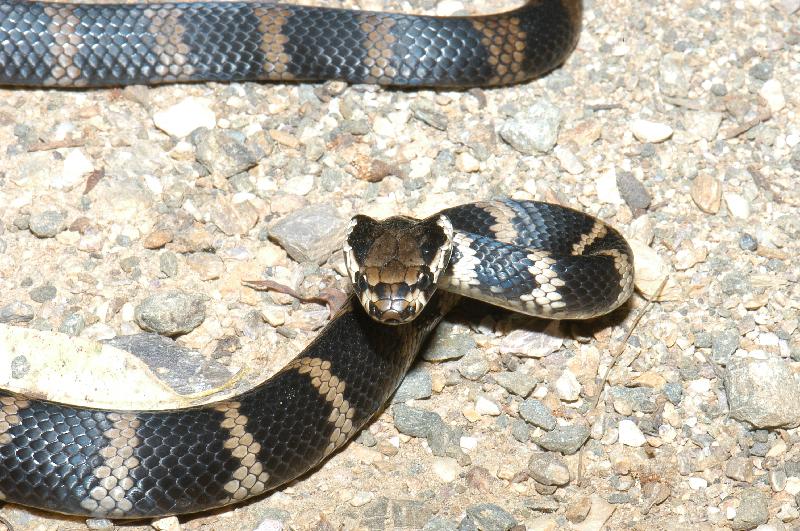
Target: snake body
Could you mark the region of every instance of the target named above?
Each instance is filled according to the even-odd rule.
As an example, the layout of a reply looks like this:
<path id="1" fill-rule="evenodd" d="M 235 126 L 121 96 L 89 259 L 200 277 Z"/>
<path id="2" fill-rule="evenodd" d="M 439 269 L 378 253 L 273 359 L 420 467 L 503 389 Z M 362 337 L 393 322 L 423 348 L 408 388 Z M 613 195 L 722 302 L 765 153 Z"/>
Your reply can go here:
<path id="1" fill-rule="evenodd" d="M 587 317 L 609 312 L 626 300 L 632 291 L 633 265 L 631 250 L 619 232 L 592 217 L 564 207 L 538 202 L 505 201 L 467 204 L 442 211 L 452 228 L 453 249 L 434 293 L 412 321 L 396 326 L 374 322 L 353 297 L 304 351 L 268 381 L 232 399 L 195 408 L 164 411 L 108 411 L 83 408 L 0 392 L 0 497 L 5 500 L 63 513 L 115 518 L 129 518 L 194 512 L 244 500 L 283 484 L 310 470 L 343 444 L 379 411 L 402 379 L 425 338 L 459 298 L 452 290 L 537 315 L 560 318 Z"/>
<path id="2" fill-rule="evenodd" d="M 482 86 L 515 83 L 536 77 L 560 65 L 575 45 L 581 27 L 581 0 L 529 0 L 523 7 L 504 13 L 483 16 L 435 17 L 252 2 L 205 2 L 137 4 L 70 4 L 15 0 L 0 0 L 0 85 L 86 87 L 149 84 L 180 81 L 289 80 L 333 80 L 403 86 Z"/>

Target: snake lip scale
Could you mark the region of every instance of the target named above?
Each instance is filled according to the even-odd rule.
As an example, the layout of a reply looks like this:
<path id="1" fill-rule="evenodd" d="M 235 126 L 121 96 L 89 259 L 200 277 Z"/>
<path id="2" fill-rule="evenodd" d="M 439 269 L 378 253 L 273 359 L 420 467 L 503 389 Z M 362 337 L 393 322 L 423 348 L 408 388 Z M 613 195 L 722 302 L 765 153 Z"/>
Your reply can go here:
<path id="1" fill-rule="evenodd" d="M 0 85 L 67 87 L 90 87 L 198 81 L 271 80 L 275 81 L 330 80 L 400 86 L 466 87 L 507 85 L 536 78 L 560 65 L 573 49 L 580 33 L 582 9 L 581 0 L 530 0 L 519 8 L 502 13 L 479 16 L 436 17 L 255 2 L 202 2 L 135 4 L 77 4 L 14 0 L 0 0 Z"/>
<path id="2" fill-rule="evenodd" d="M 451 242 L 450 259 L 438 276 L 437 289 L 412 321 L 391 326 L 374 320 L 353 296 L 308 347 L 279 372 L 255 388 L 226 400 L 193 408 L 158 411 L 109 411 L 44 401 L 0 390 L 0 499 L 56 512 L 107 518 L 137 518 L 196 512 L 244 500 L 279 486 L 311 470 L 341 446 L 379 412 L 402 379 L 429 333 L 463 294 L 534 315 L 556 318 L 582 318 L 603 314 L 620 306 L 633 290 L 633 257 L 627 242 L 616 230 L 596 219 L 572 209 L 545 203 L 510 200 L 468 204 L 446 209 L 428 222 L 388 225 L 395 241 L 409 241 L 402 235 L 417 226 L 435 233 L 418 239 L 422 244 Z M 419 256 L 442 256 L 436 250 L 411 253 L 411 269 L 416 271 Z M 388 249 L 395 248 L 381 227 L 373 231 Z M 348 238 L 347 246 L 361 246 L 356 239 Z M 348 251 L 366 257 L 371 251 Z"/>

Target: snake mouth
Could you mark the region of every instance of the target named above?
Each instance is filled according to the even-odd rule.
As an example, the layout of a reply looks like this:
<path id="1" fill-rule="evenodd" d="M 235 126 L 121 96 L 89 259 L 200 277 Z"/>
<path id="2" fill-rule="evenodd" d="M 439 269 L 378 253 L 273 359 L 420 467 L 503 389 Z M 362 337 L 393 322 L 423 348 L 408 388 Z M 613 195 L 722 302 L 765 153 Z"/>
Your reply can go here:
<path id="1" fill-rule="evenodd" d="M 371 318 L 384 324 L 397 325 L 408 323 L 414 320 L 424 307 L 430 295 L 426 290 L 413 290 L 405 283 L 391 284 L 379 283 L 361 297 L 361 303 Z"/>

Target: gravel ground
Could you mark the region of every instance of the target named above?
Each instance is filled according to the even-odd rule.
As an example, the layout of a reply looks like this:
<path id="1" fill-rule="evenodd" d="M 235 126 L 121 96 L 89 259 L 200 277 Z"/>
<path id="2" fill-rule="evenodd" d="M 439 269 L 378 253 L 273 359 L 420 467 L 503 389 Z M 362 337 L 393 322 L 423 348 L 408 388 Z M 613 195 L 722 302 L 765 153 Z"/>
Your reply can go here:
<path id="1" fill-rule="evenodd" d="M 429 214 L 444 206 L 501 196 L 561 202 L 601 217 L 622 229 L 636 247 L 639 292 L 625 308 L 598 322 L 560 325 L 466 305 L 439 329 L 433 343 L 385 412 L 351 444 L 308 477 L 254 502 L 214 513 L 153 523 L 156 529 L 439 529 L 791 529 L 800 524 L 800 380 L 800 282 L 796 256 L 800 251 L 800 196 L 793 182 L 800 169 L 800 39 L 799 0 L 587 2 L 580 45 L 563 68 L 536 82 L 516 87 L 461 92 L 399 91 L 340 84 L 210 84 L 83 91 L 0 90 L 0 324 L 103 340 L 150 331 L 179 337 L 177 344 L 155 348 L 196 351 L 197 360 L 171 370 L 174 382 L 197 375 L 198 391 L 245 370 L 237 386 L 250 386 L 308 344 L 329 316 L 326 307 L 242 286 L 242 280 L 271 279 L 313 296 L 325 288 L 346 289 L 337 238 L 350 215 Z M 17 529 L 81 529 L 85 522 L 4 506 L 0 514 Z M 463 5 L 459 0 L 393 5 L 371 0 L 347 6 L 447 14 L 463 10 L 491 12 L 496 4 Z M 626 341 L 625 333 L 666 273 L 670 281 Z M 146 359 L 151 335 L 126 347 Z M 13 375 L 28 371 L 28 359 L 5 360 Z M 166 300 L 173 319 L 158 312 Z M 126 527 L 150 529 L 148 521 Z"/>

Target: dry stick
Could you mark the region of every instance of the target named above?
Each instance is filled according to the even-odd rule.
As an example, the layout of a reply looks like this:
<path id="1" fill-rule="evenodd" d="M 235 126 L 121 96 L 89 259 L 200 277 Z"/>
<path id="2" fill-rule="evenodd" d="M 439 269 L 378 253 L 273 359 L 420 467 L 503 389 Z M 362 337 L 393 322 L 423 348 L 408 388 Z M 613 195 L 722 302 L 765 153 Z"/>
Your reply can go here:
<path id="1" fill-rule="evenodd" d="M 622 340 L 620 345 L 612 356 L 612 362 L 606 370 L 601 380 L 599 388 L 594 398 L 589 411 L 593 411 L 597 407 L 610 373 L 615 367 L 620 357 L 624 351 L 628 340 L 643 317 L 649 310 L 652 306 L 655 300 L 659 298 L 670 276 L 666 275 L 660 284 L 654 295 L 649 299 L 645 305 L 639 312 Z M 579 455 L 577 485 L 581 486 L 583 475 L 584 446 L 580 451 Z M 633 359 L 632 362 L 638 357 L 638 352 Z"/>

